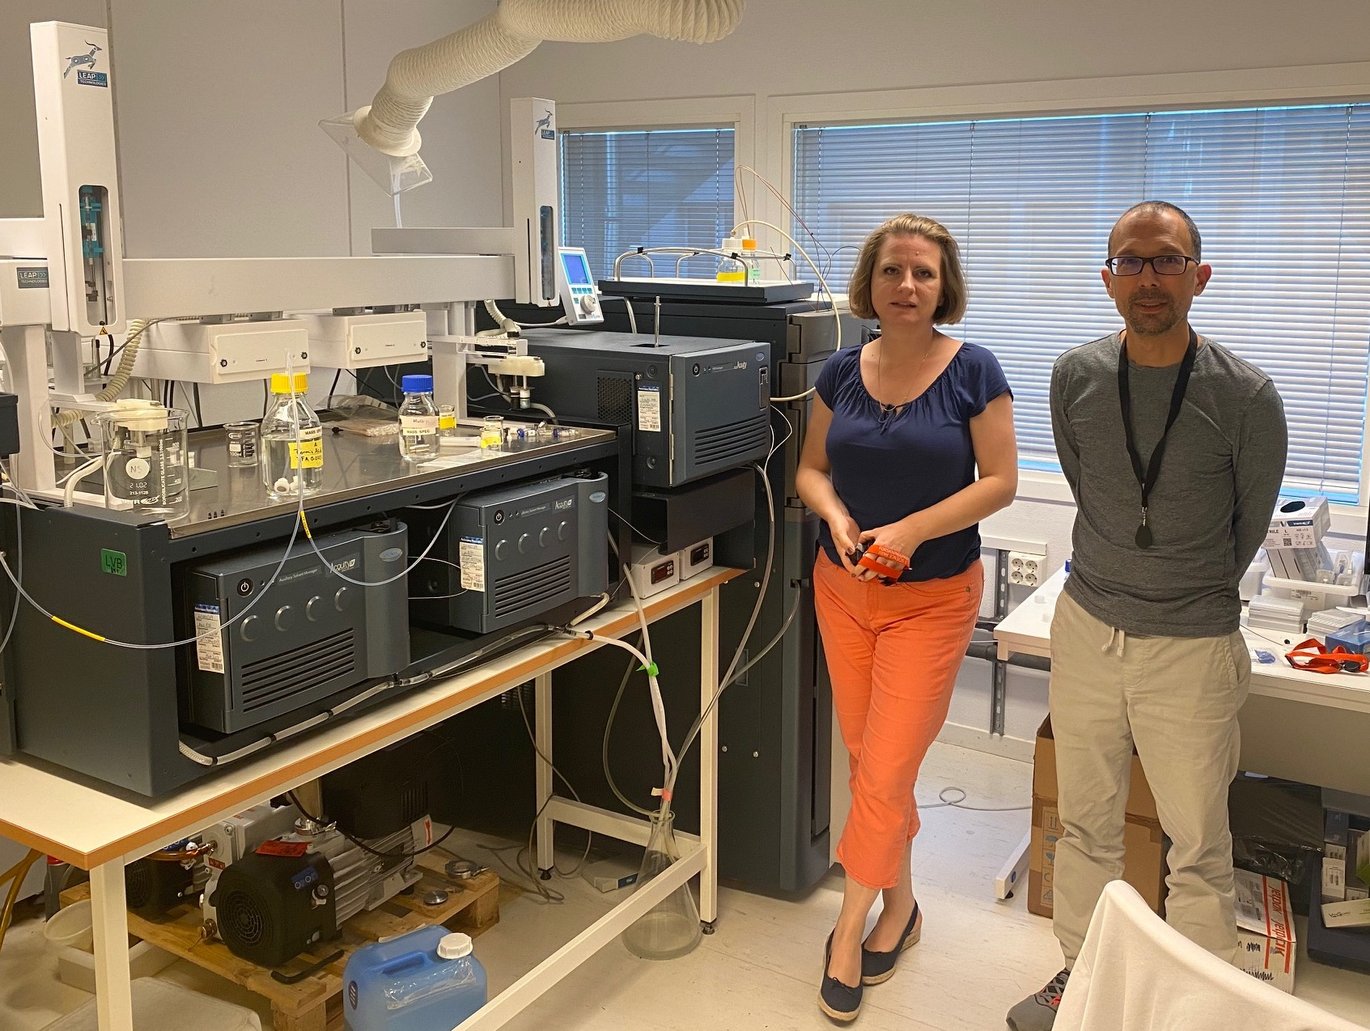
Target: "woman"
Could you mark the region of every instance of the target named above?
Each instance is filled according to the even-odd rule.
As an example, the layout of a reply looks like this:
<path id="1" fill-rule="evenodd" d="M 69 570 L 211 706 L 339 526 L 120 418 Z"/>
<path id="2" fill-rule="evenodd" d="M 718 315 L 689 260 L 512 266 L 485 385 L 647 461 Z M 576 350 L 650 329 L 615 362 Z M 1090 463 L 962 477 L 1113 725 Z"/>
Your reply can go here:
<path id="1" fill-rule="evenodd" d="M 961 320 L 968 296 L 956 242 L 942 225 L 927 217 L 901 213 L 875 230 L 863 245 L 849 288 L 851 312 L 861 318 L 878 318 L 882 335 L 862 347 L 844 348 L 829 358 L 819 377 L 797 478 L 798 494 L 823 521 L 814 575 L 815 602 L 840 729 L 851 758 L 851 809 L 837 852 L 846 873 L 842 909 L 826 948 L 819 1008 L 836 1020 L 856 1019 L 864 986 L 889 979 L 900 952 L 919 941 L 922 919 L 913 891 L 910 844 L 920 826 L 913 791 L 919 766 L 946 717 L 954 681 L 975 623 L 983 587 L 977 521 L 1011 503 L 1017 487 L 1017 461 L 1011 393 L 998 361 L 983 347 L 949 338 L 935 327 Z M 864 924 L 878 893 L 884 897 L 881 914 L 863 943 Z"/>

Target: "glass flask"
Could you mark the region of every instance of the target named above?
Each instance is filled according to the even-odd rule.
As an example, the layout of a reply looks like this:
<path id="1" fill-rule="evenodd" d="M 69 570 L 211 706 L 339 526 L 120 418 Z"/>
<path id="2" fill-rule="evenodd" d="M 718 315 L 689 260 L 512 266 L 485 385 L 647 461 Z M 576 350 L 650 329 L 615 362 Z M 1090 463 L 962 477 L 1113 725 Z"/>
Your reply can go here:
<path id="1" fill-rule="evenodd" d="M 177 409 L 169 409 L 157 402 L 135 399 L 121 399 L 112 410 L 99 415 L 104 442 L 103 466 L 106 507 L 175 517 L 188 514 L 189 494 L 187 467 L 187 413 Z"/>
<path id="2" fill-rule="evenodd" d="M 702 932 L 698 910 L 687 881 L 626 929 L 621 937 L 628 950 L 641 958 L 659 960 L 673 959 L 688 954 L 700 943 Z M 657 811 L 652 815 L 650 835 L 634 890 L 640 891 L 681 857 L 673 832 L 673 813 Z"/>

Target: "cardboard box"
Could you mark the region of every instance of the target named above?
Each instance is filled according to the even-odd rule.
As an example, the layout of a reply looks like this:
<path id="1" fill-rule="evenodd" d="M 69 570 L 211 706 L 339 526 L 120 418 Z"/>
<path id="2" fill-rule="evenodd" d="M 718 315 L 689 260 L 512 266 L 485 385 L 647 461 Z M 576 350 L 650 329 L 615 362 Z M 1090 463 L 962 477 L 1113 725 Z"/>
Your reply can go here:
<path id="1" fill-rule="evenodd" d="M 1237 868 L 1235 875 L 1235 898 L 1238 929 L 1238 957 L 1236 965 L 1247 973 L 1288 993 L 1293 993 L 1296 938 L 1288 885 L 1283 881 Z"/>
<path id="2" fill-rule="evenodd" d="M 1330 529 L 1330 512 L 1326 497 L 1314 496 L 1307 498 L 1280 498 L 1272 515 L 1264 545 L 1268 552 L 1285 549 L 1316 549 L 1323 537 Z"/>
<path id="3" fill-rule="evenodd" d="M 1034 761 L 1032 822 L 1028 886 L 1028 910 L 1034 914 L 1051 917 L 1054 906 L 1054 864 L 1056 845 L 1062 832 L 1057 805 L 1057 783 L 1054 740 L 1049 716 L 1038 730 Z M 1164 913 L 1167 843 L 1157 817 L 1156 805 L 1139 760 L 1134 751 L 1124 827 L 1124 877 L 1159 915 Z"/>
<path id="4" fill-rule="evenodd" d="M 1055 801 L 1058 796 L 1054 740 L 1049 714 L 1038 728 L 1034 757 L 1033 796 Z M 1140 760 L 1134 748 L 1132 756 L 1129 791 L 1125 809 L 1127 815 L 1143 821 L 1155 821 L 1159 819 L 1155 800 L 1145 776 Z"/>

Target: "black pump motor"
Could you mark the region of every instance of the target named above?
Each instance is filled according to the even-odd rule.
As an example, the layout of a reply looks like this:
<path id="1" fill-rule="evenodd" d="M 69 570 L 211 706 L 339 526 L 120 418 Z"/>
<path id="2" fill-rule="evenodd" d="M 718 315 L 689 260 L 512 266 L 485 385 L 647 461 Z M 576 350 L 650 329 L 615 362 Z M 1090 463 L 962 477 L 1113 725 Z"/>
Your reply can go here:
<path id="1" fill-rule="evenodd" d="M 313 944 L 338 935 L 333 871 L 327 859 L 319 853 L 309 852 L 299 856 L 250 854 L 229 865 L 221 874 L 212 901 L 216 909 L 219 935 L 234 954 L 263 966 L 279 966 Z"/>

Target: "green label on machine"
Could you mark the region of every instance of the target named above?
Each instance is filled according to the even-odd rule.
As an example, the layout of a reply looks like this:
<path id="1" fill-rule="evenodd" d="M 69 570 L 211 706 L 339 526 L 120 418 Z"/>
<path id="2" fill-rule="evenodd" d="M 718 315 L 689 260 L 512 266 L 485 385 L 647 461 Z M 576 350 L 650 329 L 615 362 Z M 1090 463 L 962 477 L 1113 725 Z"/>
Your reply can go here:
<path id="1" fill-rule="evenodd" d="M 107 549 L 101 549 L 101 566 L 103 573 L 121 576 L 127 576 L 127 558 L 125 553 Z"/>

